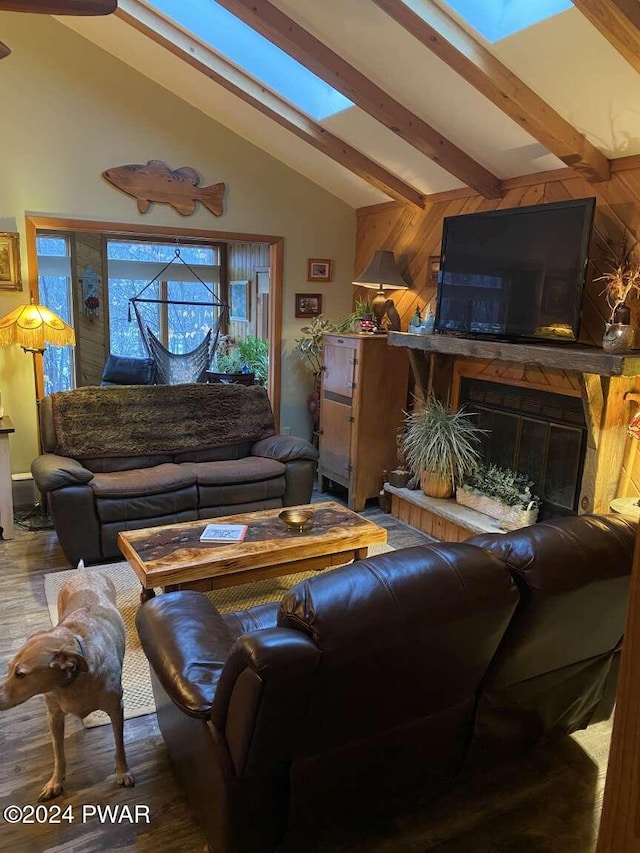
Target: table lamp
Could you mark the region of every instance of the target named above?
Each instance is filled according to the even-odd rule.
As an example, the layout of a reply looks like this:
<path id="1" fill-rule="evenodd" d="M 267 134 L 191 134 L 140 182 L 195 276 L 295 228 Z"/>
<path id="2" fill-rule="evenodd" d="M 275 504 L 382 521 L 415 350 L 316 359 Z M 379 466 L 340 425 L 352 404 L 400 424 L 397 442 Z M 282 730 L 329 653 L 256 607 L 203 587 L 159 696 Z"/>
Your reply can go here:
<path id="1" fill-rule="evenodd" d="M 378 331 L 382 330 L 382 323 L 386 310 L 387 297 L 385 291 L 402 289 L 407 290 L 408 285 L 397 267 L 393 251 L 377 250 L 367 268 L 354 280 L 353 284 L 373 289 L 377 291 L 371 302 L 372 309 L 376 322 Z"/>

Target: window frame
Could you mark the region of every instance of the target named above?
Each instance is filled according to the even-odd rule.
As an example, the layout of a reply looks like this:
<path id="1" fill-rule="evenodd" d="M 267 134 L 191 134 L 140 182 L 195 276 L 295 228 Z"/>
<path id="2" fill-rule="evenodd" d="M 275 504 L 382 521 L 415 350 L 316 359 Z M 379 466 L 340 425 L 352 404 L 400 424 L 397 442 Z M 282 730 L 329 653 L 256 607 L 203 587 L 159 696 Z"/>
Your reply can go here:
<path id="1" fill-rule="evenodd" d="M 274 416 L 276 431 L 279 427 L 281 412 L 282 356 L 282 317 L 284 274 L 284 236 L 265 233 L 215 231 L 180 228 L 172 226 L 159 226 L 48 216 L 25 215 L 26 245 L 31 297 L 38 301 L 36 239 L 38 232 L 64 231 L 86 232 L 110 236 L 122 236 L 157 240 L 161 237 L 196 242 L 217 242 L 223 245 L 224 252 L 220 259 L 221 271 L 221 297 L 225 299 L 225 290 L 227 262 L 226 244 L 231 242 L 244 243 L 261 243 L 269 246 L 269 257 L 271 296 L 269 303 L 269 376 L 268 389 Z M 43 395 L 42 358 L 36 355 L 35 364 L 36 394 L 39 400 Z"/>

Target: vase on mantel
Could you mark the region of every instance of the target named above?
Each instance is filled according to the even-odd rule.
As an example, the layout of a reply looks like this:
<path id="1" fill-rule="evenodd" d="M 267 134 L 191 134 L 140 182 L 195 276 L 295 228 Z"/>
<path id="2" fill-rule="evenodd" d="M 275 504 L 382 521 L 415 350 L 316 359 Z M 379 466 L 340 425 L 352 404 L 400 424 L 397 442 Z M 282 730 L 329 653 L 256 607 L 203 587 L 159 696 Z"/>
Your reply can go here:
<path id="1" fill-rule="evenodd" d="M 630 318 L 630 313 L 627 306 L 619 306 L 626 310 L 626 314 L 619 312 L 617 316 L 621 316 L 628 321 L 623 322 L 616 319 L 616 312 L 614 312 L 614 322 L 606 324 L 605 332 L 602 343 L 604 351 L 609 353 L 618 354 L 627 352 L 632 349 L 634 334 L 633 326 L 628 322 Z"/>

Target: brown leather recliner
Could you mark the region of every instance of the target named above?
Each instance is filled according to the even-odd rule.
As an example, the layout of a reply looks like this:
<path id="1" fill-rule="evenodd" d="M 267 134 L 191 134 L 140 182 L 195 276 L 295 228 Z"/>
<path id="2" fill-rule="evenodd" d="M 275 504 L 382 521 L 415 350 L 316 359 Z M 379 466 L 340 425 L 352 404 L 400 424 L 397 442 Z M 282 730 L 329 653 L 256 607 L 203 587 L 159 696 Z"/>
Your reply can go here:
<path id="1" fill-rule="evenodd" d="M 47 396 L 40 402 L 40 419 L 43 453 L 32 462 L 32 472 L 38 489 L 47 499 L 56 532 L 69 563 L 91 564 L 119 556 L 118 532 L 307 503 L 311 496 L 318 456 L 316 448 L 304 439 L 276 433 L 273 413 L 266 391 L 258 386 L 182 384 L 86 387 Z"/>
<path id="2" fill-rule="evenodd" d="M 186 790 L 215 853 L 272 850 L 285 831 L 291 813 L 306 813 L 310 802 L 322 810 L 380 800 L 419 781 L 438 790 L 461 771 L 472 729 L 477 689 L 516 606 L 518 595 L 508 573 L 494 557 L 479 549 L 461 544 L 441 544 L 378 556 L 304 581 L 288 592 L 280 605 L 275 627 L 259 628 L 273 623 L 276 604 L 224 618 L 200 592 L 178 592 L 157 597 L 141 606 L 136 621 L 142 644 L 150 662 L 159 723 L 177 773 Z"/>
<path id="3" fill-rule="evenodd" d="M 496 752 L 532 744 L 548 736 L 573 731 L 610 714 L 625 617 L 636 527 L 620 518 L 586 516 L 548 521 L 510 534 L 474 538 L 471 544 L 437 544 L 395 551 L 319 575 L 292 588 L 282 602 L 222 616 L 202 593 L 173 593 L 148 601 L 137 614 L 137 627 L 151 667 L 160 727 L 174 764 L 215 853 L 272 850 L 291 821 L 326 820 L 345 803 L 350 809 L 381 802 L 413 785 L 436 792 L 451 784 L 466 761 L 493 742 Z"/>
<path id="4" fill-rule="evenodd" d="M 466 541 L 487 550 L 507 565 L 520 591 L 520 603 L 485 678 L 478 705 L 474 741 L 478 751 L 483 747 L 494 753 L 497 746 L 512 755 L 514 748 L 526 747 L 551 736 L 568 734 L 610 717 L 614 705 L 627 604 L 636 526 L 618 516 L 583 516 L 549 520 L 505 535 L 495 534 L 476 536 Z"/>

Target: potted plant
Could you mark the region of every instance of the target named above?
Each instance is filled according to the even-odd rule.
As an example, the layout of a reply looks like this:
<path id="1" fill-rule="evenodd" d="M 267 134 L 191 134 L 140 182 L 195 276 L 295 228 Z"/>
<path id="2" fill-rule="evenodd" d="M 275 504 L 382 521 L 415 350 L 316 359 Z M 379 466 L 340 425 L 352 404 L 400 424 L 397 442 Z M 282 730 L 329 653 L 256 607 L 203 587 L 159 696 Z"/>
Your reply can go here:
<path id="1" fill-rule="evenodd" d="M 322 362 L 323 336 L 325 332 L 338 331 L 335 325 L 321 316 L 313 317 L 309 325 L 301 327 L 302 337 L 295 340 L 295 349 L 303 359 L 306 365 L 313 374 L 313 386 L 307 397 L 307 407 L 312 423 L 312 441 L 316 447 L 319 442 L 320 410 L 320 398 Z"/>
<path id="2" fill-rule="evenodd" d="M 609 352 L 623 352 L 631 348 L 633 341 L 633 330 L 631 324 L 631 313 L 628 299 L 640 296 L 640 264 L 632 258 L 632 249 L 628 246 L 626 236 L 620 247 L 612 252 L 609 262 L 610 269 L 594 280 L 606 282 L 602 293 L 605 297 L 610 311 L 603 340 L 603 348 Z"/>
<path id="3" fill-rule="evenodd" d="M 228 344 L 216 351 L 214 362 L 215 369 L 218 374 L 237 376 L 248 373 L 253 375 L 256 384 L 266 387 L 268 376 L 268 342 L 247 334 L 247 337 Z"/>
<path id="4" fill-rule="evenodd" d="M 500 526 L 507 530 L 512 530 L 532 524 L 536 521 L 539 507 L 539 497 L 532 493 L 533 481 L 523 474 L 508 468 L 503 468 L 493 465 L 487 466 L 478 464 L 466 475 L 462 484 L 457 490 L 456 497 L 457 502 L 498 520 Z"/>
<path id="5" fill-rule="evenodd" d="M 424 493 L 432 497 L 445 498 L 452 496 L 456 485 L 460 483 L 478 460 L 480 435 L 485 432 L 473 424 L 472 415 L 462 409 L 453 412 L 432 396 L 421 406 L 417 404 L 410 413 L 405 413 L 405 431 L 403 449 L 407 462 L 418 476 Z"/>
<path id="6" fill-rule="evenodd" d="M 343 333 L 348 331 L 356 321 L 365 316 L 368 302 L 358 299 L 353 312 L 335 323 L 326 319 L 321 315 L 313 318 L 309 324 L 301 328 L 302 337 L 295 340 L 295 351 L 301 356 L 313 375 L 313 386 L 307 397 L 307 407 L 312 423 L 312 434 L 314 444 L 318 445 L 318 433 L 320 422 L 320 402 L 321 374 L 323 366 L 323 334 L 332 332 Z"/>

